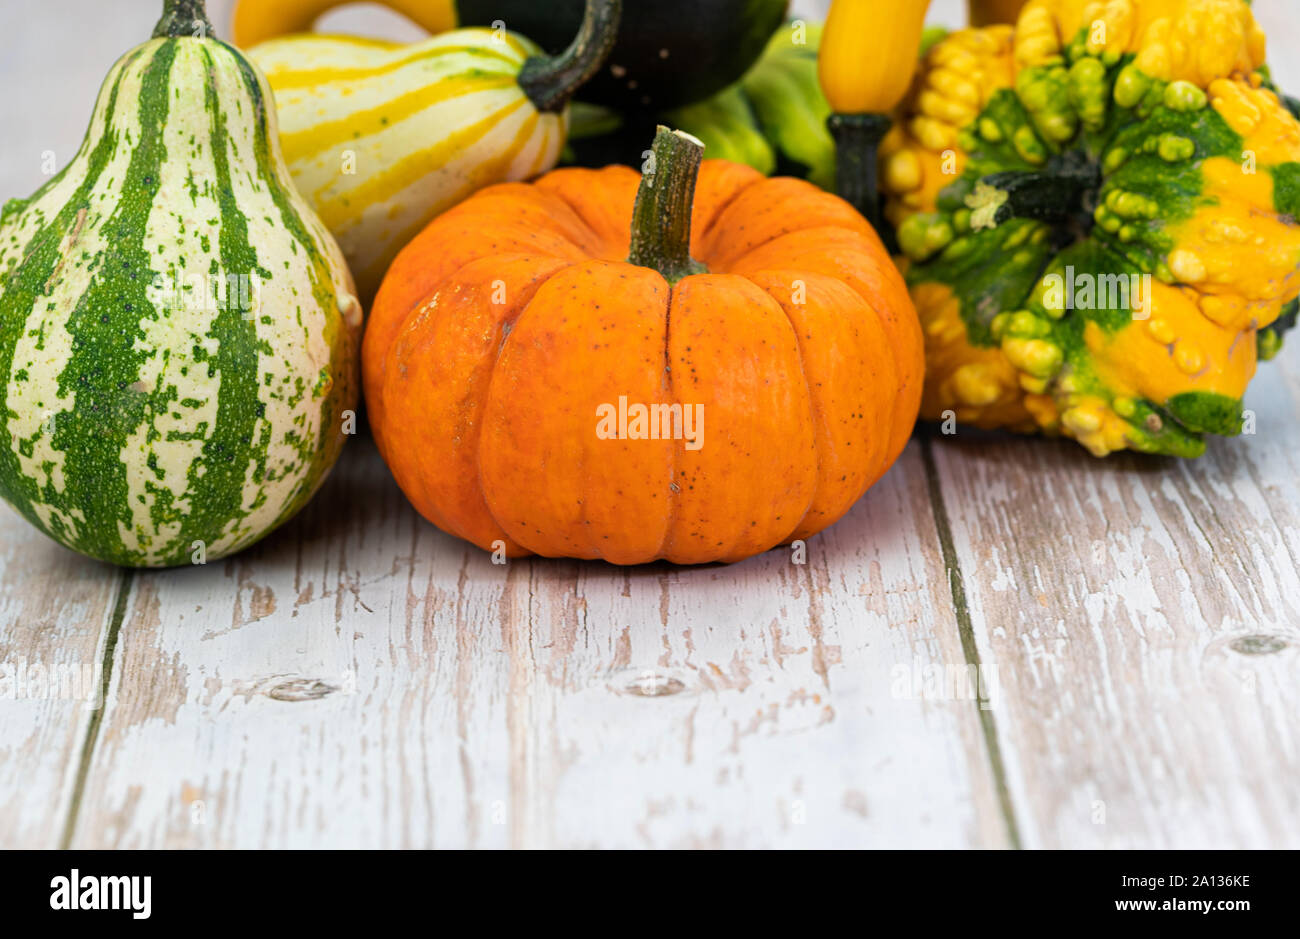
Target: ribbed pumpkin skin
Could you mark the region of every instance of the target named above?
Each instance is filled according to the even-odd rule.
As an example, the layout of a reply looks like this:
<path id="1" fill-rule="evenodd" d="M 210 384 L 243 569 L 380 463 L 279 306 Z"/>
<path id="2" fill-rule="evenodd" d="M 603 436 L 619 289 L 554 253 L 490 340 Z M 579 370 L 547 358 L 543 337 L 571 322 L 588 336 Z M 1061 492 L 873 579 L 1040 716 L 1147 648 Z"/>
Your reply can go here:
<path id="1" fill-rule="evenodd" d="M 190 563 L 200 552 L 210 561 L 253 543 L 296 512 L 316 490 L 344 444 L 342 411 L 355 407 L 361 314 L 345 263 L 330 235 L 293 189 L 278 150 L 275 116 L 264 81 L 240 53 L 212 39 L 152 39 L 128 53 L 112 69 L 101 91 L 85 142 L 71 163 L 32 197 L 7 204 L 0 228 L 0 494 L 35 525 L 73 550 L 125 566 L 163 566 Z M 236 294 L 219 295 L 228 275 L 249 278 L 250 316 Z M 175 287 L 211 285 L 213 300 L 191 301 Z"/>
<path id="2" fill-rule="evenodd" d="M 267 42 L 250 49 L 250 56 L 267 73 L 279 111 L 285 155 L 295 182 L 337 238 L 357 280 L 363 301 L 371 298 L 395 253 L 435 216 L 486 185 L 535 176 L 555 166 L 567 132 L 567 113 L 540 113 L 516 82 L 525 60 L 540 50 L 525 38 L 484 29 L 462 29 L 409 45 L 340 36 L 301 35 Z"/>
<path id="3" fill-rule="evenodd" d="M 615 563 L 736 561 L 789 540 L 808 537 L 837 520 L 890 466 L 908 439 L 918 408 L 923 370 L 919 324 L 902 280 L 872 229 L 849 205 L 801 180 L 764 178 L 751 168 L 723 161 L 704 162 L 693 202 L 692 255 L 710 269 L 670 285 L 656 270 L 628 264 L 630 221 L 640 175 L 624 167 L 555 170 L 535 183 L 492 186 L 436 219 L 398 257 L 384 281 L 367 326 L 362 363 L 372 427 L 385 459 L 416 508 L 441 528 L 487 549 L 500 541 L 509 553 L 605 559 Z M 622 397 L 633 403 L 703 405 L 704 445 L 690 451 L 683 440 L 600 439 L 596 409 Z"/>
<path id="4" fill-rule="evenodd" d="M 911 262 L 907 275 L 926 332 L 928 372 L 923 417 L 1073 437 L 1099 457 L 1120 449 L 1184 456 L 1200 455 L 1207 434 L 1235 435 L 1243 428 L 1242 397 L 1261 357 L 1273 353 L 1300 288 L 1300 124 L 1265 80 L 1263 34 L 1244 0 L 1028 0 L 1016 24 L 956 32 L 932 48 L 881 152 L 888 215 Z M 1063 222 L 1025 215 L 989 225 L 978 211 L 988 180 L 1004 172 L 1049 178 L 1071 159 L 1096 171 L 1079 211 Z M 1052 288 L 1066 279 L 1093 288 L 1150 277 L 1148 304 L 1083 302 L 1065 310 Z"/>

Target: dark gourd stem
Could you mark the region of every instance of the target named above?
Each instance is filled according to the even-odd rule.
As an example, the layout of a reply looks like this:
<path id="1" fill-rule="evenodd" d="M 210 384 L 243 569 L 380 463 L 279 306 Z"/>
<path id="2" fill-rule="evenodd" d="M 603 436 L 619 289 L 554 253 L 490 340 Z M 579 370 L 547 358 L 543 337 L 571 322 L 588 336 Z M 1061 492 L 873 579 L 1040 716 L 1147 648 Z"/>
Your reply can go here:
<path id="1" fill-rule="evenodd" d="M 154 29 L 153 38 L 176 38 L 181 37 L 212 38 L 214 34 L 212 25 L 208 18 L 203 0 L 163 0 L 163 15 Z"/>
<path id="2" fill-rule="evenodd" d="M 689 253 L 694 190 L 705 146 L 693 136 L 660 125 L 657 130 L 649 163 L 638 190 L 633 211 L 629 263 L 657 270 L 670 284 L 708 269 L 691 258 Z"/>
<path id="3" fill-rule="evenodd" d="M 1099 167 L 1082 161 L 1056 160 L 1039 172 L 1008 171 L 989 175 L 980 180 L 981 185 L 967 200 L 967 204 L 977 215 L 985 209 L 975 227 L 992 227 L 1014 218 L 1033 219 L 1050 222 L 1060 222 L 1083 216 L 1090 219 L 1095 206 L 1090 204 L 1102 182 Z"/>
<path id="4" fill-rule="evenodd" d="M 852 114 L 832 113 L 827 123 L 835 142 L 837 159 L 836 172 L 836 186 L 838 194 L 856 208 L 872 225 L 877 231 L 881 231 L 880 200 L 877 181 L 877 150 L 891 124 L 887 116 L 880 114 Z"/>
<path id="5" fill-rule="evenodd" d="M 622 11 L 622 0 L 587 0 L 584 17 L 577 36 L 566 50 L 555 56 L 534 56 L 525 61 L 517 82 L 535 107 L 542 112 L 561 112 L 578 88 L 599 71 L 615 44 Z"/>

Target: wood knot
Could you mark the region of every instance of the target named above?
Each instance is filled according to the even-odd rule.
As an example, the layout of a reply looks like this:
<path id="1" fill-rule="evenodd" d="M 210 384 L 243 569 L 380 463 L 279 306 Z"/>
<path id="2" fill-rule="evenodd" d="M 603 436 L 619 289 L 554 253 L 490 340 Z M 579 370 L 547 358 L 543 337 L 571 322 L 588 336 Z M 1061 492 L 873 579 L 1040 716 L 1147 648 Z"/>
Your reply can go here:
<path id="1" fill-rule="evenodd" d="M 615 688 L 621 693 L 644 697 L 656 697 L 674 695 L 686 690 L 686 684 L 667 670 L 659 668 L 631 670 L 621 677 L 623 682 Z"/>
<path id="2" fill-rule="evenodd" d="M 317 679 L 300 678 L 282 682 L 275 685 L 266 692 L 267 696 L 277 701 L 297 702 L 321 699 L 339 690 L 338 687 Z"/>
<path id="3" fill-rule="evenodd" d="M 1265 655 L 1279 652 L 1288 647 L 1288 642 L 1280 636 L 1263 634 L 1253 634 L 1239 637 L 1230 642 L 1229 646 L 1233 651 L 1243 655 Z"/>

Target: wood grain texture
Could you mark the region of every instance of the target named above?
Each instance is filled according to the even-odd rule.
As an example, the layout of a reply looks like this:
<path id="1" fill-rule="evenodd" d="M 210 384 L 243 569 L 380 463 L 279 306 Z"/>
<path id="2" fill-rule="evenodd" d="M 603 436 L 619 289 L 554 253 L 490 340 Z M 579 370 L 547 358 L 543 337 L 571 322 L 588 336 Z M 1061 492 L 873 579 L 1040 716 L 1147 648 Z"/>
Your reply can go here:
<path id="1" fill-rule="evenodd" d="M 1256 435 L 1212 442 L 1206 456 L 1193 462 L 1123 455 L 1103 461 L 1083 460 L 1073 443 L 958 438 L 933 444 L 936 458 L 982 661 L 996 666 L 1001 695 L 996 712 L 1010 782 L 1027 847 L 1300 847 L 1300 733 L 1294 719 L 1300 708 L 1300 512 L 1295 499 L 1300 350 L 1292 347 L 1280 363 L 1263 367 L 1246 400 L 1258 419 Z M 1282 642 L 1280 651 L 1250 654 Z"/>
<path id="2" fill-rule="evenodd" d="M 76 556 L 39 533 L 8 506 L 0 502 L 0 848 L 41 848 L 57 846 L 77 784 L 80 759 L 89 729 L 101 715 L 103 646 L 123 578 L 113 568 Z"/>
<path id="3" fill-rule="evenodd" d="M 357 440 L 331 483 L 302 518 L 254 550 L 218 566 L 138 576 L 118 644 L 106 717 L 90 767 L 73 843 L 78 847 L 227 846 L 997 846 L 1007 838 L 973 700 L 898 695 L 895 669 L 963 662 L 916 450 L 829 535 L 810 541 L 805 566 L 782 549 L 733 567 L 621 569 L 602 564 L 539 559 L 494 566 L 487 555 L 440 533 L 409 510 L 368 441 Z M 677 693 L 647 696 L 634 690 L 658 681 Z"/>

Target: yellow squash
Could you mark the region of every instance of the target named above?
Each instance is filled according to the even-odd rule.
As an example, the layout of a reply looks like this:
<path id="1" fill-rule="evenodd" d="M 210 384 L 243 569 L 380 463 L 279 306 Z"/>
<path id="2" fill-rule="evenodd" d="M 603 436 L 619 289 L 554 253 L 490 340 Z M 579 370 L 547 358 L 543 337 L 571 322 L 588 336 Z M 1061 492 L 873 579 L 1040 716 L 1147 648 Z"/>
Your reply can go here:
<path id="1" fill-rule="evenodd" d="M 886 113 L 894 109 L 908 89 L 916 67 L 929 0 L 898 0 L 884 5 L 871 0 L 834 0 L 824 26 L 818 61 L 819 82 L 833 113 L 827 123 L 836 144 L 837 166 L 836 191 L 880 228 L 876 151 L 890 124 Z"/>
<path id="2" fill-rule="evenodd" d="M 823 91 L 833 112 L 848 114 L 885 113 L 892 111 L 907 90 L 915 70 L 929 0 L 892 0 L 887 5 L 870 0 L 834 0 L 825 23 L 819 55 L 819 76 Z"/>

